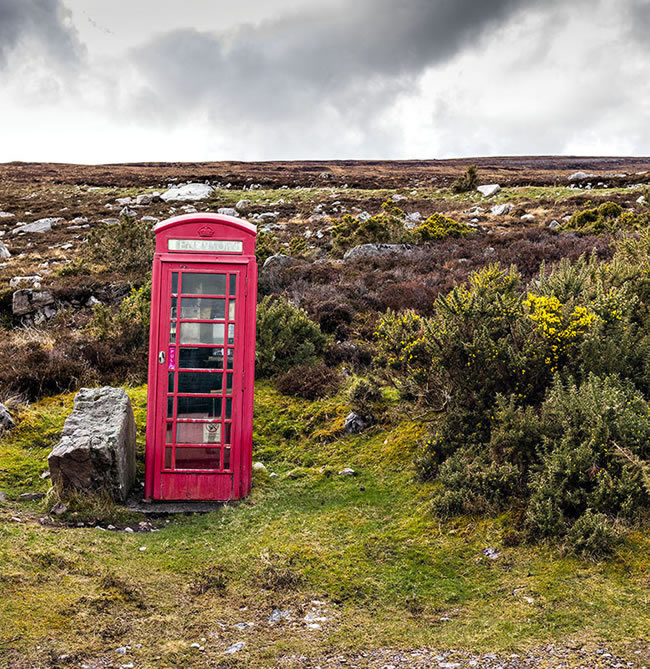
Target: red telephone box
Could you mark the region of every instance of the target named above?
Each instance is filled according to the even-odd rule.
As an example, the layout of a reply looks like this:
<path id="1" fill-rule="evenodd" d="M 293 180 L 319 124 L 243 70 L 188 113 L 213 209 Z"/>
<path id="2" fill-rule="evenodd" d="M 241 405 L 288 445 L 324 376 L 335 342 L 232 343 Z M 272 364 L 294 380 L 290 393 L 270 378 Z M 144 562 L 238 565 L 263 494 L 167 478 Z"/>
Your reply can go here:
<path id="1" fill-rule="evenodd" d="M 257 268 L 255 254 L 256 227 L 243 220 L 227 216 L 203 213 L 174 217 L 155 226 L 156 250 L 153 263 L 146 444 L 146 498 L 158 500 L 208 500 L 223 501 L 245 497 L 250 493 L 252 460 L 252 434 L 256 314 Z"/>

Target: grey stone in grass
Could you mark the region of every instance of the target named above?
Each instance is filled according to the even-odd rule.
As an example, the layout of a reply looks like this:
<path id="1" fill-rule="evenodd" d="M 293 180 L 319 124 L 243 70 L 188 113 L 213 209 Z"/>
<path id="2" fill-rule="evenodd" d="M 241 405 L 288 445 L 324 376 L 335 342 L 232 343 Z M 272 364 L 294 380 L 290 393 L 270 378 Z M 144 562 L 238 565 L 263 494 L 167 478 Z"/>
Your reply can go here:
<path id="1" fill-rule="evenodd" d="M 239 213 L 236 208 L 230 207 L 228 207 L 218 208 L 217 213 L 221 215 L 233 217 L 239 217 Z"/>
<path id="2" fill-rule="evenodd" d="M 290 609 L 282 610 L 276 608 L 269 617 L 268 622 L 272 624 L 284 620 L 291 620 L 291 613 Z"/>
<path id="3" fill-rule="evenodd" d="M 42 308 L 54 304 L 54 297 L 50 291 L 44 290 L 21 289 L 14 292 L 12 298 L 12 311 L 14 315 L 19 316 L 35 312 Z"/>
<path id="4" fill-rule="evenodd" d="M 43 499 L 45 497 L 45 493 L 37 492 L 30 492 L 26 493 L 19 494 L 19 501 L 31 501 Z"/>
<path id="5" fill-rule="evenodd" d="M 493 215 L 498 216 L 509 214 L 513 209 L 515 205 L 508 203 L 496 205 L 489 210 Z"/>
<path id="6" fill-rule="evenodd" d="M 228 649 L 224 651 L 224 654 L 233 654 L 240 651 L 246 646 L 245 642 L 237 642 L 229 647 Z"/>
<path id="7" fill-rule="evenodd" d="M 103 387 L 90 389 L 85 387 L 75 396 L 73 412 L 66 419 L 61 440 L 54 448 L 48 458 L 53 485 L 63 493 L 104 491 L 117 501 L 125 501 L 135 481 L 135 422 L 130 399 L 122 388 Z"/>
<path id="8" fill-rule="evenodd" d="M 548 225 L 548 228 L 551 229 L 556 229 L 560 227 L 560 223 L 556 220 L 552 220 Z"/>
<path id="9" fill-rule="evenodd" d="M 264 262 L 262 269 L 266 269 L 270 267 L 276 266 L 285 267 L 293 265 L 296 261 L 295 259 L 283 254 L 277 254 L 268 257 Z"/>
<path id="10" fill-rule="evenodd" d="M 374 423 L 372 416 L 364 416 L 356 412 L 350 412 L 345 420 L 344 427 L 346 433 L 351 434 L 359 434 Z"/>
<path id="11" fill-rule="evenodd" d="M 251 200 L 245 199 L 243 199 L 238 201 L 235 207 L 237 211 L 242 212 L 246 211 L 250 207 L 252 203 Z"/>
<path id="12" fill-rule="evenodd" d="M 344 476 L 356 476 L 357 472 L 353 469 L 349 467 L 347 467 L 338 472 L 339 475 Z"/>
<path id="13" fill-rule="evenodd" d="M 352 260 L 365 257 L 375 257 L 395 253 L 403 253 L 413 248 L 411 244 L 371 244 L 369 243 L 356 246 L 346 251 L 343 257 L 344 260 Z"/>
<path id="14" fill-rule="evenodd" d="M 482 185 L 477 188 L 477 191 L 481 193 L 485 197 L 491 197 L 500 191 L 501 189 L 500 185 L 496 184 L 489 184 L 487 185 Z"/>
<path id="15" fill-rule="evenodd" d="M 207 184 L 195 183 L 190 183 L 184 185 L 171 188 L 165 192 L 160 196 L 162 200 L 166 202 L 173 201 L 195 201 L 207 198 L 214 192 L 214 188 Z"/>
<path id="16" fill-rule="evenodd" d="M 5 259 L 10 258 L 11 254 L 7 246 L 2 242 L 0 242 L 0 258 Z"/>
<path id="17" fill-rule="evenodd" d="M 33 233 L 43 233 L 51 231 L 53 226 L 64 220 L 63 218 L 49 217 L 47 218 L 40 219 L 32 223 L 24 224 L 15 227 L 11 232 L 11 234 Z"/>
<path id="18" fill-rule="evenodd" d="M 15 422 L 12 417 L 8 409 L 4 405 L 0 403 L 0 429 L 11 429 L 15 427 Z"/>
<path id="19" fill-rule="evenodd" d="M 4 491 L 0 491 L 0 503 L 5 502 L 6 500 L 6 494 Z"/>

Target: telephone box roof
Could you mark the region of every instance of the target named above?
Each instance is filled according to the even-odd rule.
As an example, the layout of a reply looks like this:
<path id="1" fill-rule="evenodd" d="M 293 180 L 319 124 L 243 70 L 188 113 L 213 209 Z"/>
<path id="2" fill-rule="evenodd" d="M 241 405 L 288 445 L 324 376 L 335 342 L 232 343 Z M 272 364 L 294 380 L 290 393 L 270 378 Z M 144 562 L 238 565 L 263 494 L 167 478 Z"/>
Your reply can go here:
<path id="1" fill-rule="evenodd" d="M 225 215 L 212 213 L 200 213 L 195 213 L 177 216 L 167 219 L 156 224 L 153 229 L 156 234 L 164 230 L 186 223 L 190 223 L 200 221 L 208 221 L 225 225 L 238 229 L 248 234 L 256 235 L 257 231 L 257 226 L 243 219 Z"/>

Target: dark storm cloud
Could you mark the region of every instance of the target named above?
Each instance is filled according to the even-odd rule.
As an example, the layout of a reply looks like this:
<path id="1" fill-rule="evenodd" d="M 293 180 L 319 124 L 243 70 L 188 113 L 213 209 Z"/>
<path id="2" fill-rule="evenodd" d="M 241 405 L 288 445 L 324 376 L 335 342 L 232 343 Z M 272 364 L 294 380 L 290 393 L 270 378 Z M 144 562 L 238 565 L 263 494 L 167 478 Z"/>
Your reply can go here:
<path id="1" fill-rule="evenodd" d="M 146 83 L 138 102 L 148 101 L 142 113 L 172 118 L 187 111 L 189 107 L 203 104 L 212 117 L 243 121 L 273 121 L 322 113 L 324 106 L 351 118 L 377 112 L 393 103 L 396 95 L 408 89 L 427 67 L 447 61 L 466 48 L 470 47 L 522 10 L 540 6 L 548 10 L 555 0 L 360 0 L 287 16 L 257 25 L 243 26 L 229 33 L 217 34 L 191 30 L 179 30 L 158 37 L 133 53 L 133 61 Z"/>
<path id="2" fill-rule="evenodd" d="M 76 32 L 68 22 L 69 13 L 59 0 L 0 0 L 0 69 L 6 67 L 10 55 L 14 52 L 20 54 L 20 50 L 24 49 L 23 54 L 32 55 L 34 48 L 45 52 L 49 63 L 69 70 L 78 64 L 83 50 L 77 39 Z"/>

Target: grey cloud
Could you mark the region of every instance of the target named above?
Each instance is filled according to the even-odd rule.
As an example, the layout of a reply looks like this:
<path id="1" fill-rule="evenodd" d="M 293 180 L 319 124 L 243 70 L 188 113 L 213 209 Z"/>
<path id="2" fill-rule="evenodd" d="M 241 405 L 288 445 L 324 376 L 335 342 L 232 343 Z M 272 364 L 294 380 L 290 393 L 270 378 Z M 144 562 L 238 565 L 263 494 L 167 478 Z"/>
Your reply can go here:
<path id="1" fill-rule="evenodd" d="M 412 87 L 417 77 L 427 68 L 446 61 L 467 47 L 478 44 L 483 37 L 523 9 L 554 4 L 538 0 L 359 0 L 283 17 L 255 26 L 249 25 L 225 34 L 206 33 L 195 30 L 180 30 L 160 36 L 133 53 L 133 63 L 158 103 L 143 113 L 170 120 L 187 112 L 189 106 L 204 106 L 215 120 L 277 122 L 311 115 L 313 120 L 327 108 L 359 123 L 372 112 L 372 117 L 394 102 L 396 96 Z"/>
<path id="2" fill-rule="evenodd" d="M 6 68 L 10 55 L 14 52 L 19 53 L 21 49 L 30 54 L 34 48 L 41 50 L 46 54 L 49 64 L 67 69 L 80 63 L 84 50 L 77 37 L 76 32 L 69 22 L 69 13 L 60 0 L 0 0 L 0 69 Z"/>

